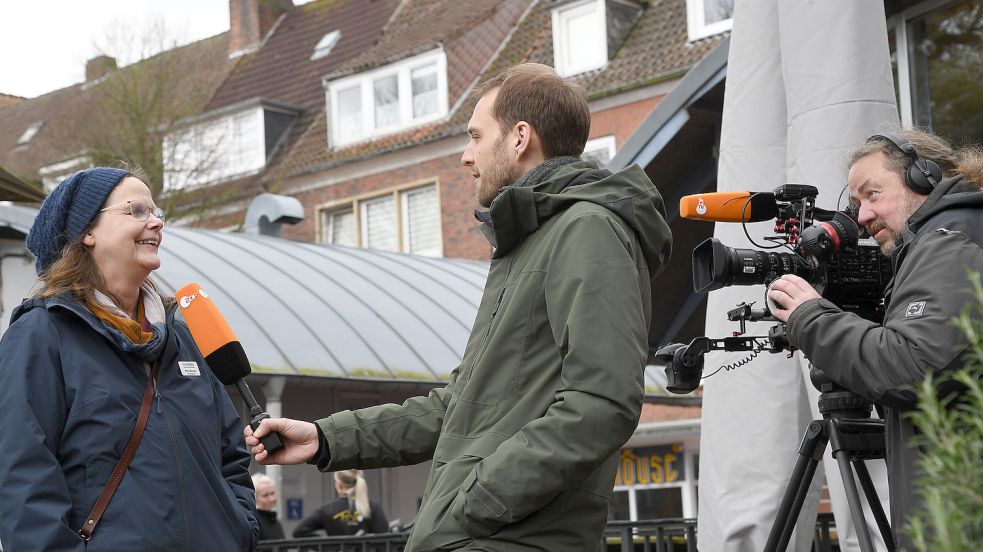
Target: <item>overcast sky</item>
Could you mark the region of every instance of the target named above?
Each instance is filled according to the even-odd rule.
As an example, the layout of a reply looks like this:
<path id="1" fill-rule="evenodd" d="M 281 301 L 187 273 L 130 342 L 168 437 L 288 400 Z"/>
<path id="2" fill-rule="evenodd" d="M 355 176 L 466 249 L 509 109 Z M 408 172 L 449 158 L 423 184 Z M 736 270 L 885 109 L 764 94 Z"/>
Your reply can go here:
<path id="1" fill-rule="evenodd" d="M 83 81 L 85 61 L 99 54 L 98 44 L 117 51 L 108 52 L 122 58 L 128 53 L 107 42 L 109 36 L 132 36 L 134 41 L 141 41 L 147 34 L 159 34 L 152 29 L 163 27 L 167 43 L 184 44 L 229 30 L 229 0 L 0 0 L 0 93 L 32 98 Z M 294 0 L 295 5 L 303 4 L 306 0 Z"/>

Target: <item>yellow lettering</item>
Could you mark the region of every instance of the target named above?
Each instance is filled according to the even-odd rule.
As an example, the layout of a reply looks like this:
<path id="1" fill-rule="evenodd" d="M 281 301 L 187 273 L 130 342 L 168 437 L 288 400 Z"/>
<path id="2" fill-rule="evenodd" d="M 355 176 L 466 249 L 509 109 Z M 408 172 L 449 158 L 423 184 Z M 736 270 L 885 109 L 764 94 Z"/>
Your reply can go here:
<path id="1" fill-rule="evenodd" d="M 635 480 L 634 473 L 635 455 L 629 448 L 622 451 L 619 473 L 620 471 L 620 483 L 623 485 L 633 485 Z"/>
<path id="2" fill-rule="evenodd" d="M 663 483 L 664 475 L 663 476 L 662 456 L 654 453 L 650 458 L 650 467 L 652 470 L 652 483 L 656 484 Z"/>
<path id="3" fill-rule="evenodd" d="M 665 466 L 666 482 L 669 483 L 675 482 L 679 477 L 678 471 L 672 468 L 672 463 L 677 460 L 677 456 L 673 454 L 666 454 L 665 457 Z"/>
<path id="4" fill-rule="evenodd" d="M 644 456 L 639 456 L 636 461 L 637 467 L 637 475 L 639 484 L 649 484 L 650 474 L 648 458 Z"/>

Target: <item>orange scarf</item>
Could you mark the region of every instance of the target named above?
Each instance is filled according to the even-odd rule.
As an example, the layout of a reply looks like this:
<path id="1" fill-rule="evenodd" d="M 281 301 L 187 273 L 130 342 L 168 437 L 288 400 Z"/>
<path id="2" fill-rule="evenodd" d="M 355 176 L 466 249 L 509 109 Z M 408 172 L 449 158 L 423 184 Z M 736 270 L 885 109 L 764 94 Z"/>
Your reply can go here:
<path id="1" fill-rule="evenodd" d="M 133 343 L 138 344 L 143 344 L 148 342 L 153 338 L 154 334 L 143 330 L 145 318 L 143 303 L 142 299 L 138 301 L 137 314 L 137 320 L 132 319 L 114 314 L 93 300 L 85 300 L 86 307 L 98 318 L 122 333 Z"/>

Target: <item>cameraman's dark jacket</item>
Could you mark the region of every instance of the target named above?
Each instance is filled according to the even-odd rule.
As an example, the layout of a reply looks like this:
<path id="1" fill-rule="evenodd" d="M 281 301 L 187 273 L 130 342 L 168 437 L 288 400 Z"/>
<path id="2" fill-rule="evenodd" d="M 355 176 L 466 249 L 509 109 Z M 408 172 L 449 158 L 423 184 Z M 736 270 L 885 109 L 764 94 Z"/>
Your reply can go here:
<path id="1" fill-rule="evenodd" d="M 883 326 L 843 311 L 825 299 L 808 301 L 795 310 L 789 318 L 788 331 L 790 341 L 804 352 L 809 360 L 838 383 L 884 407 L 892 524 L 896 530 L 904 525 L 907 516 L 919 507 L 915 489 L 917 448 L 908 445 L 915 432 L 912 422 L 902 415 L 917 406 L 913 389 L 927 374 L 959 369 L 966 360 L 968 337 L 951 322 L 972 299 L 967 270 L 983 273 L 983 190 L 957 176 L 942 181 L 907 222 L 911 235 L 893 254 L 894 276 L 885 293 L 886 308 Z"/>
<path id="2" fill-rule="evenodd" d="M 422 504 L 406 551 L 450 550 L 466 547 L 488 551 L 527 551 L 594 550 L 600 541 L 617 468 L 618 452 L 636 427 L 641 408 L 651 309 L 651 280 L 667 263 L 671 241 L 660 194 L 637 165 L 613 174 L 572 158 L 550 159 L 495 197 L 483 230 L 496 247 L 481 303 L 462 361 L 446 386 L 402 403 L 337 413 L 317 422 L 329 444 L 330 463 L 317 462 L 321 470 L 386 467 L 434 459 Z"/>

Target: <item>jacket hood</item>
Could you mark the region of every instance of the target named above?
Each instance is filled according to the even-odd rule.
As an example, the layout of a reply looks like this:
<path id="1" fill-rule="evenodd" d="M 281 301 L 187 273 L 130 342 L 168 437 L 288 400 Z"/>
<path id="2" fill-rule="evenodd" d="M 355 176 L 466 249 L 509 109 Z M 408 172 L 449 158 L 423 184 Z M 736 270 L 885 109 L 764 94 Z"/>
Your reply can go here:
<path id="1" fill-rule="evenodd" d="M 61 295 L 47 298 L 32 298 L 26 299 L 12 311 L 10 322 L 11 326 L 17 320 L 35 308 L 47 309 L 49 311 L 67 311 L 72 313 L 96 332 L 123 349 L 129 352 L 139 353 L 140 344 L 128 344 L 125 337 L 119 332 L 111 329 L 77 300 Z M 176 306 L 172 305 L 166 309 L 166 326 L 171 324 L 176 311 Z M 171 338 L 165 334 L 163 341 L 167 341 Z"/>
<path id="2" fill-rule="evenodd" d="M 17 320 L 32 310 L 38 308 L 53 310 L 63 309 L 73 313 L 98 331 L 102 326 L 97 317 L 89 311 L 77 301 L 60 296 L 45 298 L 32 298 L 26 299 L 12 311 L 10 323 L 12 325 Z"/>
<path id="3" fill-rule="evenodd" d="M 594 162 L 577 160 L 560 165 L 544 180 L 526 185 L 519 184 L 507 187 L 494 199 L 487 213 L 476 213 L 477 218 L 483 222 L 482 231 L 495 247 L 493 258 L 501 257 L 516 247 L 548 220 L 577 202 L 586 201 L 602 206 L 621 218 L 637 235 L 653 278 L 664 268 L 670 256 L 672 242 L 663 200 L 660 193 L 638 165 L 632 165 L 616 173 L 597 168 Z"/>
<path id="4" fill-rule="evenodd" d="M 914 234 L 922 227 L 924 223 L 939 213 L 953 209 L 968 208 L 983 208 L 983 190 L 973 182 L 966 180 L 961 174 L 945 179 L 937 185 L 923 203 L 908 220 L 908 227 Z"/>

